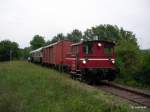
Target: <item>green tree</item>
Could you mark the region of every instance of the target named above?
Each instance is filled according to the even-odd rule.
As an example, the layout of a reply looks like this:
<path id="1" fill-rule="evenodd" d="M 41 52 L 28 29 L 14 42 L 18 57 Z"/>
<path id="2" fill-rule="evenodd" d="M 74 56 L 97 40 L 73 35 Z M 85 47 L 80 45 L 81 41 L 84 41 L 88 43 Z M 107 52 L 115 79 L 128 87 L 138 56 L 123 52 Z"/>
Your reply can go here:
<path id="1" fill-rule="evenodd" d="M 137 71 L 136 69 L 139 62 L 139 58 L 140 52 L 139 47 L 132 42 L 133 41 L 129 41 L 127 40 L 123 39 L 118 42 L 119 43 L 116 47 L 117 60 L 122 62 L 118 62 L 120 63 L 119 64 L 123 63 L 121 64 L 123 65 L 118 65 L 118 66 L 121 70 L 123 72 L 125 73 L 122 73 L 122 74 L 126 73 L 124 74 L 130 74 L 130 75 L 135 73 Z"/>
<path id="2" fill-rule="evenodd" d="M 30 42 L 31 46 L 31 47 L 33 50 L 41 47 L 45 45 L 45 41 L 43 36 L 37 35 L 36 34 Z"/>
<path id="3" fill-rule="evenodd" d="M 16 58 L 17 60 L 19 57 L 19 46 L 16 42 L 12 42 L 9 40 L 4 40 L 0 42 L 0 61 L 6 61 L 11 59 L 11 60 Z"/>
<path id="4" fill-rule="evenodd" d="M 83 39 L 82 32 L 77 29 L 74 30 L 70 33 L 67 34 L 67 39 L 71 40 L 75 42 L 79 42 L 81 39 L 82 37 Z"/>
<path id="5" fill-rule="evenodd" d="M 149 67 L 150 63 L 150 50 L 145 50 L 143 51 L 142 49 L 141 54 L 141 63 L 139 67 L 138 71 L 135 75 L 135 80 L 136 78 L 137 82 L 141 83 L 142 85 L 149 86 L 150 89 L 150 79 L 149 81 L 150 77 L 150 73 L 149 75 L 150 71 L 150 65 Z"/>
<path id="6" fill-rule="evenodd" d="M 90 40 L 94 40 L 96 37 L 98 40 L 102 40 L 115 41 L 116 43 L 120 41 L 119 40 L 123 39 L 128 40 L 134 42 L 134 44 L 138 45 L 137 44 L 136 39 L 134 34 L 132 33 L 134 32 L 124 30 L 123 28 L 119 28 L 117 25 L 113 25 L 105 24 L 104 25 L 100 25 L 90 28 L 92 29 L 87 29 L 84 33 L 84 38 L 86 38 L 86 37 L 90 39 Z"/>
<path id="7" fill-rule="evenodd" d="M 46 40 L 45 46 L 50 45 L 52 43 L 49 39 L 47 42 Z"/>
<path id="8" fill-rule="evenodd" d="M 100 25 L 90 28 L 92 29 L 87 29 L 84 33 L 84 37 L 88 37 L 93 40 L 94 38 L 95 40 L 95 36 L 98 40 L 108 40 L 115 41 L 119 39 L 119 30 L 118 26 L 115 25 L 115 26 L 107 24 L 103 24 L 105 25 Z"/>
<path id="9" fill-rule="evenodd" d="M 23 59 L 27 59 L 30 55 L 31 47 L 26 47 L 20 51 L 22 51 L 22 57 Z"/>
<path id="10" fill-rule="evenodd" d="M 51 41 L 51 43 L 54 43 L 65 39 L 65 35 L 64 37 L 63 33 L 59 33 L 59 34 L 56 35 L 58 36 L 54 36 Z"/>
<path id="11" fill-rule="evenodd" d="M 92 30 L 93 29 L 88 29 L 84 32 L 83 39 L 85 40 L 89 40 L 89 39 L 93 40 L 94 38 L 94 34 Z"/>

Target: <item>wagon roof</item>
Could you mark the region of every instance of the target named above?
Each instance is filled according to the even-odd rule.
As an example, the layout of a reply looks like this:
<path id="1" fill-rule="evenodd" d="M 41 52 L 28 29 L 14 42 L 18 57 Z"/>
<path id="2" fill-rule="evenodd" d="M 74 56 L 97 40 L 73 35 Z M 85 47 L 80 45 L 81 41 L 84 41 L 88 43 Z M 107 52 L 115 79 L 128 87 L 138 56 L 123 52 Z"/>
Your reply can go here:
<path id="1" fill-rule="evenodd" d="M 43 47 L 41 47 L 37 49 L 30 52 L 31 53 L 37 52 L 42 50 Z"/>
<path id="2" fill-rule="evenodd" d="M 44 48 L 52 47 L 52 46 L 57 44 L 59 42 L 54 42 L 56 43 L 53 43 L 43 47 Z"/>
<path id="3" fill-rule="evenodd" d="M 72 41 L 70 40 L 69 40 L 65 39 L 67 40 L 62 40 L 48 45 L 42 48 L 46 48 L 51 47 L 55 45 L 64 41 Z"/>
<path id="4" fill-rule="evenodd" d="M 115 43 L 111 41 L 101 40 L 90 40 L 86 41 L 82 41 L 71 45 L 72 46 L 79 45 L 83 43 L 90 42 L 102 42 L 115 45 Z"/>

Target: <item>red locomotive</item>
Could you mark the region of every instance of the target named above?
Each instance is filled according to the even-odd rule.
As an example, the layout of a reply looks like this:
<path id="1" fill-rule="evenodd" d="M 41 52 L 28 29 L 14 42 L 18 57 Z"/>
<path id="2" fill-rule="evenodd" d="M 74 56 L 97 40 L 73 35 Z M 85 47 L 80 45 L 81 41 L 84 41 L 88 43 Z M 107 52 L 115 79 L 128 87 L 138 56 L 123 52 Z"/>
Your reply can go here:
<path id="1" fill-rule="evenodd" d="M 42 64 L 49 65 L 52 67 L 54 67 L 60 70 L 66 71 L 71 73 L 72 78 L 79 78 L 84 81 L 86 81 L 89 83 L 99 80 L 111 80 L 111 81 L 115 79 L 115 57 L 114 48 L 115 44 L 113 42 L 97 40 L 91 41 L 84 41 L 77 43 L 73 43 L 72 41 L 66 40 L 62 40 L 64 41 L 60 41 L 42 48 L 42 51 L 40 48 L 40 50 L 42 54 L 41 60 L 42 58 Z M 34 55 L 33 54 L 31 58 L 33 59 L 35 58 Z M 40 51 L 36 50 L 34 50 L 38 52 Z"/>

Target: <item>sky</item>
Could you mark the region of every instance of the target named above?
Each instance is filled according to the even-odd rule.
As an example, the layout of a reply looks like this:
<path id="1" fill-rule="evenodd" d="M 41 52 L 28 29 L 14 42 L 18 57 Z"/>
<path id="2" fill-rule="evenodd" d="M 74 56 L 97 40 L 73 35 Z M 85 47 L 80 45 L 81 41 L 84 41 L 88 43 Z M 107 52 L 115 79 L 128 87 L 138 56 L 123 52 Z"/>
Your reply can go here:
<path id="1" fill-rule="evenodd" d="M 21 48 L 26 47 L 30 45 L 30 40 L 32 40 L 33 36 L 37 34 L 44 36 L 46 40 L 50 40 L 54 36 L 59 33 L 63 33 L 65 34 L 69 33 L 74 29 L 78 29 L 84 32 L 88 28 L 102 24 L 107 24 L 116 25 L 122 27 L 126 30 L 131 31 L 135 34 L 139 45 L 141 49 L 150 49 L 150 0 L 0 0 L 0 41 L 6 39 L 17 42 Z"/>

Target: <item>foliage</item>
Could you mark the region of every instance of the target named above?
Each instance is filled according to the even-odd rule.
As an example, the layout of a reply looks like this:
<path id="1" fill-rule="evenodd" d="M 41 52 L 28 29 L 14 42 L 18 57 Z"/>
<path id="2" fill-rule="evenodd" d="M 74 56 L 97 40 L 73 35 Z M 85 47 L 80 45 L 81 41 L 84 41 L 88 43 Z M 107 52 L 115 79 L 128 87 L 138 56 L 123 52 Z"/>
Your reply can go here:
<path id="1" fill-rule="evenodd" d="M 54 43 L 65 39 L 65 35 L 64 37 L 63 33 L 60 33 L 53 37 L 52 41 L 51 39 L 51 43 Z"/>
<path id="2" fill-rule="evenodd" d="M 45 45 L 45 42 L 44 37 L 39 35 L 35 35 L 31 41 L 30 40 L 31 48 L 34 50 L 41 47 Z"/>
<path id="3" fill-rule="evenodd" d="M 14 61 L 10 63 L 0 63 L 0 91 L 0 112 L 131 112 L 129 111 L 137 112 L 137 110 L 131 108 L 131 104 L 129 104 L 125 101 L 121 100 L 117 97 L 109 94 L 105 92 L 92 87 L 82 83 L 70 79 L 70 78 L 66 77 L 67 75 L 63 73 L 60 73 L 56 71 L 45 68 L 32 64 L 31 64 L 24 62 Z M 145 112 L 149 110 L 144 109 Z"/>
<path id="4" fill-rule="evenodd" d="M 58 33 L 57 35 L 52 38 L 52 40 L 47 42 L 46 45 L 57 42 L 61 40 L 65 40 L 65 39 L 74 41 L 75 42 L 79 42 L 81 39 L 82 37 L 83 39 L 82 32 L 77 29 L 76 29 L 74 30 L 70 33 L 66 34 L 68 35 L 66 36 L 65 37 L 63 33 Z"/>
<path id="5" fill-rule="evenodd" d="M 125 69 L 123 70 L 122 71 L 126 70 L 125 71 L 126 74 L 130 74 L 130 75 L 134 73 L 131 73 L 136 71 L 136 66 L 138 63 L 140 50 L 139 50 L 138 46 L 134 45 L 131 41 L 125 40 L 121 40 L 117 43 L 119 43 L 116 47 L 116 54 L 118 59 L 119 57 L 119 59 L 122 63 L 123 64 L 123 68 L 119 68 L 122 69 Z M 121 67 L 120 65 L 117 67 Z"/>
<path id="6" fill-rule="evenodd" d="M 21 58 L 24 60 L 28 58 L 30 55 L 30 51 L 32 50 L 31 47 L 26 47 L 23 49 L 21 49 L 22 54 Z"/>
<path id="7" fill-rule="evenodd" d="M 4 40 L 0 42 L 0 61 L 6 61 L 14 59 L 14 58 L 17 59 L 19 58 L 19 48 L 17 47 L 19 47 L 17 43 L 16 42 L 12 42 L 8 40 Z"/>
<path id="8" fill-rule="evenodd" d="M 118 41 L 123 39 L 131 41 L 135 43 L 136 44 L 137 44 L 135 36 L 131 31 L 126 31 L 122 28 L 117 27 L 119 26 L 114 25 L 104 24 L 105 25 L 101 25 L 90 28 L 92 29 L 87 29 L 84 33 L 84 38 L 87 39 L 93 40 L 94 39 L 102 40 L 115 41 L 117 43 Z"/>
<path id="9" fill-rule="evenodd" d="M 67 34 L 67 39 L 71 40 L 75 42 L 79 42 L 81 39 L 82 37 L 83 39 L 82 32 L 77 29 L 74 30 L 70 33 Z"/>
<path id="10" fill-rule="evenodd" d="M 88 29 L 84 32 L 84 36 L 86 39 L 86 37 L 91 39 L 94 40 L 92 39 L 105 40 L 112 40 L 110 41 L 114 40 L 113 41 L 118 39 L 119 37 L 119 28 L 116 26 L 110 25 L 108 24 L 104 25 L 106 24 L 102 25 L 101 25 L 90 28 L 92 29 Z"/>
<path id="11" fill-rule="evenodd" d="M 142 85 L 146 85 L 150 87 L 150 73 L 149 75 L 150 71 L 150 51 L 142 51 L 141 54 L 142 54 L 141 58 L 142 64 L 140 66 L 138 73 L 136 75 L 136 80 L 140 83 L 142 83 Z"/>
<path id="12" fill-rule="evenodd" d="M 46 40 L 45 46 L 46 46 L 52 43 L 49 39 L 47 42 Z"/>

